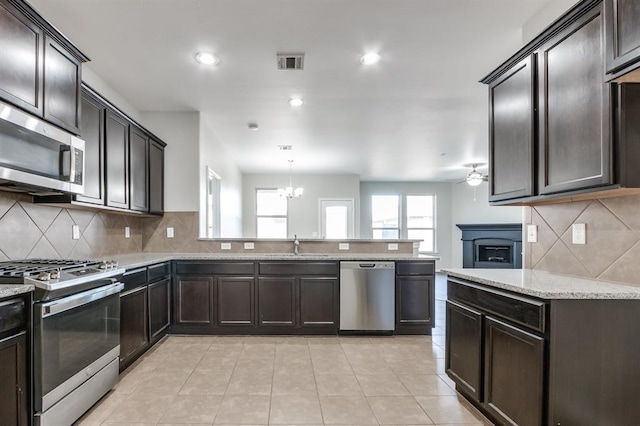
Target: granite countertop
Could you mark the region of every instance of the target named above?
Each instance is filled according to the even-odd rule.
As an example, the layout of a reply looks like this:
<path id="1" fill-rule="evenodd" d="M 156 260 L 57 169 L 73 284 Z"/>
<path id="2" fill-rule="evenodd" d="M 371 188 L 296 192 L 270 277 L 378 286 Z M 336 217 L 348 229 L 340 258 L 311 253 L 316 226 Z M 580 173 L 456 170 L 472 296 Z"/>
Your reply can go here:
<path id="1" fill-rule="evenodd" d="M 426 256 L 379 254 L 317 254 L 305 253 L 298 255 L 283 253 L 257 253 L 253 254 L 223 253 L 137 253 L 131 254 L 113 256 L 112 258 L 117 261 L 121 267 L 130 268 L 141 267 L 165 261 L 176 260 L 220 260 L 277 261 L 320 261 L 324 260 L 333 261 L 386 261 L 407 260 L 411 261 L 432 260 L 440 260 L 440 258 L 435 256 Z"/>
<path id="2" fill-rule="evenodd" d="M 35 289 L 34 285 L 17 284 L 0 284 L 0 299 L 6 298 L 26 293 L 36 290 Z"/>
<path id="3" fill-rule="evenodd" d="M 445 268 L 440 271 L 451 277 L 455 277 L 522 294 L 545 299 L 640 299 L 640 286 L 558 274 L 543 271 L 524 269 L 489 269 Z"/>

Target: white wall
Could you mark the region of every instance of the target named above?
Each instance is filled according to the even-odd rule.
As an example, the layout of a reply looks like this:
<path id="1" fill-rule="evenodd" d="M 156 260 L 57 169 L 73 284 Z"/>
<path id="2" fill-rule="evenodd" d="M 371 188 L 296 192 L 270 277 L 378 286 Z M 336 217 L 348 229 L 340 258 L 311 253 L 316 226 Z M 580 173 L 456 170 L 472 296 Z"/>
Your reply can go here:
<path id="1" fill-rule="evenodd" d="M 220 220 L 221 230 L 220 237 L 229 238 L 237 238 L 242 237 L 242 185 L 243 175 L 216 135 L 213 125 L 206 119 L 206 115 L 202 115 L 200 122 L 200 147 L 199 151 L 200 161 L 200 220 L 200 236 L 206 236 L 206 199 L 205 190 L 207 182 L 206 166 L 210 167 L 220 178 L 220 208 L 221 216 Z"/>
<path id="2" fill-rule="evenodd" d="M 474 202 L 474 192 L 473 188 L 466 184 L 450 184 L 452 189 L 452 196 L 451 219 L 452 226 L 451 233 L 451 267 L 462 267 L 462 243 L 461 239 L 462 235 L 460 230 L 456 225 L 457 224 L 498 223 L 522 223 L 524 207 L 500 206 L 490 206 L 488 200 L 488 184 L 484 183 L 476 188 Z"/>
<path id="3" fill-rule="evenodd" d="M 548 26 L 567 11 L 579 1 L 577 0 L 550 0 L 548 4 L 532 17 L 523 25 L 522 32 L 522 43 L 525 45 L 540 33 Z"/>
<path id="4" fill-rule="evenodd" d="M 85 83 L 104 97 L 133 119 L 143 124 L 141 118 L 141 114 L 139 110 L 135 108 L 124 98 L 117 92 L 101 77 L 92 71 L 89 64 L 84 64 L 82 68 L 82 81 Z"/>
<path id="5" fill-rule="evenodd" d="M 437 267 L 447 267 L 451 266 L 451 229 L 452 225 L 451 218 L 451 185 L 447 183 L 409 182 L 362 182 L 360 186 L 361 202 L 361 238 L 372 238 L 371 207 L 371 201 L 372 195 L 379 194 L 394 194 L 409 195 L 432 194 L 436 194 L 436 246 L 437 254 L 442 259 L 437 263 Z"/>
<path id="6" fill-rule="evenodd" d="M 360 184 L 358 175 L 297 175 L 293 174 L 292 180 L 294 187 L 300 186 L 304 188 L 304 195 L 299 199 L 289 200 L 288 223 L 288 236 L 292 238 L 295 233 L 300 238 L 318 238 L 313 236 L 313 232 L 319 233 L 319 198 L 354 198 L 355 232 L 358 239 L 359 219 Z M 251 238 L 256 237 L 256 212 L 255 199 L 256 189 L 275 188 L 287 186 L 289 182 L 289 175 L 267 174 L 244 174 L 242 183 L 243 191 L 243 223 L 244 237 Z"/>
<path id="7" fill-rule="evenodd" d="M 200 205 L 200 177 L 198 172 L 199 154 L 200 112 L 142 112 L 141 117 L 141 123 L 147 128 L 167 143 L 165 150 L 165 211 L 171 212 L 188 211 L 199 211 Z"/>

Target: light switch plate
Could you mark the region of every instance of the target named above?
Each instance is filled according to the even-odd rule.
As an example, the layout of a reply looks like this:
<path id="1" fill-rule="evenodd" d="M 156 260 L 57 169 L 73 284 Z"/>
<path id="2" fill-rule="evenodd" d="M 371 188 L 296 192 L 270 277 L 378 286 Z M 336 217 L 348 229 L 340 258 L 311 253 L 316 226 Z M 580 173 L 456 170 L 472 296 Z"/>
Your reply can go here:
<path id="1" fill-rule="evenodd" d="M 252 242 L 245 242 L 244 245 L 244 249 L 246 250 L 250 250 L 255 249 L 255 244 Z"/>
<path id="2" fill-rule="evenodd" d="M 339 250 L 349 250 L 349 243 L 339 243 Z"/>
<path id="3" fill-rule="evenodd" d="M 396 243 L 389 243 L 388 246 L 388 250 L 391 251 L 397 251 L 398 249 L 398 244 Z"/>
<path id="4" fill-rule="evenodd" d="M 582 223 L 577 223 L 572 225 L 572 243 L 578 245 L 582 245 L 586 244 L 586 224 Z"/>
<path id="5" fill-rule="evenodd" d="M 80 233 L 79 226 L 77 225 L 72 225 L 72 238 L 73 240 L 77 240 L 80 239 Z"/>
<path id="6" fill-rule="evenodd" d="M 131 227 L 127 226 L 125 228 L 125 238 L 130 238 L 130 228 Z"/>
<path id="7" fill-rule="evenodd" d="M 174 238 L 174 228 L 172 227 L 167 227 L 166 231 L 167 233 L 167 238 Z"/>
<path id="8" fill-rule="evenodd" d="M 538 234 L 537 225 L 527 225 L 527 242 L 532 243 L 537 243 L 538 241 Z"/>
<path id="9" fill-rule="evenodd" d="M 231 250 L 231 243 L 221 243 L 221 250 Z"/>

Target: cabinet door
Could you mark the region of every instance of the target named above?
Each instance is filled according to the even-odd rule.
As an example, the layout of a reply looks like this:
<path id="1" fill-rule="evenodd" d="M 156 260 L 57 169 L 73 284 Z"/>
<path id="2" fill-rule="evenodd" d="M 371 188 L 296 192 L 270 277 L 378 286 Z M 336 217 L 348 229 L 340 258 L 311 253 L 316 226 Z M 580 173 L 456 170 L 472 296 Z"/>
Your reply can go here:
<path id="1" fill-rule="evenodd" d="M 129 183 L 130 199 L 130 209 L 145 212 L 149 211 L 148 204 L 148 137 L 139 129 L 131 124 L 129 138 L 129 173 L 130 179 Z"/>
<path id="2" fill-rule="evenodd" d="M 147 326 L 147 287 L 145 286 L 120 294 L 120 310 L 121 314 L 120 329 L 120 362 L 121 370 L 128 365 L 134 356 L 146 348 L 148 343 Z"/>
<path id="3" fill-rule="evenodd" d="M 447 300 L 446 305 L 446 343 L 445 368 L 448 375 L 456 384 L 457 389 L 478 401 L 482 399 L 482 314 L 465 306 Z"/>
<path id="4" fill-rule="evenodd" d="M 296 324 L 296 316 L 295 303 L 296 295 L 295 293 L 296 281 L 295 277 L 259 277 L 258 300 L 259 326 L 269 326 L 292 327 Z"/>
<path id="5" fill-rule="evenodd" d="M 149 145 L 149 213 L 162 214 L 164 211 L 164 147 L 158 142 L 151 139 Z"/>
<path id="6" fill-rule="evenodd" d="M 338 281 L 334 278 L 300 277 L 300 323 L 302 327 L 325 326 L 335 326 L 337 329 L 339 322 L 338 316 L 339 308 L 339 299 Z"/>
<path id="7" fill-rule="evenodd" d="M 2 424 L 11 425 L 28 425 L 29 407 L 27 403 L 27 395 L 29 391 L 27 383 L 26 342 L 25 334 L 24 332 L 19 335 L 0 341 L 0 380 L 0 419 L 2 419 Z"/>
<path id="8" fill-rule="evenodd" d="M 149 332 L 150 340 L 154 341 L 160 338 L 170 325 L 170 293 L 171 281 L 169 277 L 148 285 L 149 299 Z"/>
<path id="9" fill-rule="evenodd" d="M 414 326 L 425 328 L 430 328 L 434 326 L 433 320 L 434 308 L 434 299 L 433 278 L 423 276 L 405 277 L 401 276 L 396 278 L 396 329 L 400 330 Z"/>
<path id="10" fill-rule="evenodd" d="M 107 206 L 114 207 L 129 209 L 128 184 L 128 123 L 125 118 L 117 114 L 113 111 L 108 110 L 106 114 L 106 129 L 105 136 L 106 162 Z"/>
<path id="11" fill-rule="evenodd" d="M 535 56 L 532 55 L 523 60 L 489 86 L 490 112 L 490 147 L 489 166 L 490 176 L 489 185 L 490 191 L 489 200 L 494 201 L 525 197 L 534 195 L 535 85 Z"/>
<path id="12" fill-rule="evenodd" d="M 44 74 L 44 118 L 51 122 L 76 134 L 79 134 L 80 118 L 81 67 L 80 62 L 50 37 L 45 37 Z"/>
<path id="13" fill-rule="evenodd" d="M 516 424 L 522 426 L 542 426 L 543 410 L 544 345 L 544 339 L 490 317 L 486 317 L 485 324 L 485 403 L 488 410 L 506 424 Z"/>
<path id="14" fill-rule="evenodd" d="M 0 97 L 35 115 L 42 116 L 43 112 L 42 99 L 43 89 L 43 81 L 42 68 L 44 47 L 43 34 L 42 30 L 6 1 L 1 1 L 0 6 Z"/>
<path id="15" fill-rule="evenodd" d="M 214 308 L 214 282 L 212 277 L 177 277 L 174 291 L 175 311 L 174 320 L 176 325 L 188 325 L 211 326 L 215 325 Z"/>
<path id="16" fill-rule="evenodd" d="M 640 58 L 640 3 L 636 0 L 604 0 L 605 13 L 606 39 L 607 43 L 606 48 L 607 72 L 612 72 L 622 68 L 626 65 L 636 61 Z"/>
<path id="17" fill-rule="evenodd" d="M 105 200 L 104 191 L 104 123 L 106 107 L 88 93 L 83 92 L 81 104 L 82 106 L 82 115 L 80 133 L 81 137 L 85 142 L 85 147 L 84 158 L 85 162 L 84 179 L 84 194 L 76 196 L 76 200 L 93 204 L 104 205 Z"/>
<path id="18" fill-rule="evenodd" d="M 540 151 L 539 188 L 540 194 L 547 194 L 592 187 L 612 183 L 610 121 L 609 117 L 610 85 L 604 82 L 604 66 L 602 9 L 600 5 L 566 28 L 538 50 L 538 74 L 540 83 L 539 98 L 539 147 Z"/>
<path id="19" fill-rule="evenodd" d="M 232 326 L 243 325 L 252 326 L 255 324 L 254 301 L 254 295 L 255 281 L 253 277 L 217 277 L 217 302 L 218 324 L 221 326 Z"/>

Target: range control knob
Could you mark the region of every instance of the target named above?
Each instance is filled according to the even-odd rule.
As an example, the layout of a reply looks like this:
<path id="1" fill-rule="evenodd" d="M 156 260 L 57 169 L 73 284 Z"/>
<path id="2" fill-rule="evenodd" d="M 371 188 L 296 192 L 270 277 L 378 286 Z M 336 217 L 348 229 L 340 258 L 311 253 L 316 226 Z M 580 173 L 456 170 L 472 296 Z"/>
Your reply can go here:
<path id="1" fill-rule="evenodd" d="M 36 279 L 40 281 L 49 281 L 51 278 L 51 274 L 48 272 L 42 271 L 44 272 L 40 272 L 37 276 Z"/>
<path id="2" fill-rule="evenodd" d="M 49 271 L 50 277 L 50 279 L 55 280 L 59 279 L 60 277 L 60 270 L 56 269 Z"/>
<path id="3" fill-rule="evenodd" d="M 98 267 L 100 267 L 98 268 L 104 270 L 108 269 L 109 265 L 108 262 L 104 261 L 101 261 Z"/>

